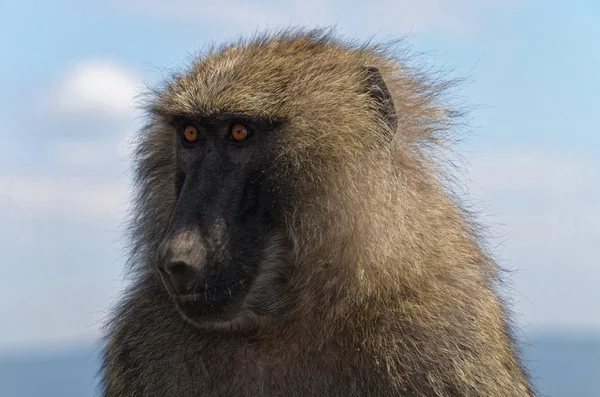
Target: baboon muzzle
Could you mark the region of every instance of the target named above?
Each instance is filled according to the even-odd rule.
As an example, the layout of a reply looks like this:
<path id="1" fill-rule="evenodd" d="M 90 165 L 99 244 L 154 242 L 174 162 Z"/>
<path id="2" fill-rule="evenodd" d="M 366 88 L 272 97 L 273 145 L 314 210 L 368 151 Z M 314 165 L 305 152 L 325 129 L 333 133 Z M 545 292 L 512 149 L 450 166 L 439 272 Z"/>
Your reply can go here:
<path id="1" fill-rule="evenodd" d="M 212 184 L 206 184 L 206 178 L 204 184 L 192 183 L 189 177 L 184 185 L 174 211 L 167 233 L 158 249 L 156 266 L 165 286 L 170 294 L 178 296 L 203 293 L 206 287 L 205 280 L 208 266 L 213 267 L 226 257 L 226 248 L 227 236 L 226 223 L 221 213 L 223 209 L 221 204 L 227 197 L 222 197 L 225 192 Z M 212 193 L 209 198 L 207 192 Z"/>

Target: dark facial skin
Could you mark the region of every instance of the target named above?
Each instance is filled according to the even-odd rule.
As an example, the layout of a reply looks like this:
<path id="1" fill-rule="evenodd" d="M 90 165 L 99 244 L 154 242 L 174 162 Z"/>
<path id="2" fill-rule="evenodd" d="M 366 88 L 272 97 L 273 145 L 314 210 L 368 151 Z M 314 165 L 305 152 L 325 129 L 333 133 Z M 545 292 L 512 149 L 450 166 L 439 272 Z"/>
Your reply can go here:
<path id="1" fill-rule="evenodd" d="M 177 167 L 176 180 L 177 202 L 168 228 L 159 249 L 156 266 L 165 286 L 183 317 L 196 324 L 232 320 L 245 306 L 245 299 L 259 270 L 267 235 L 276 229 L 276 211 L 266 175 L 276 130 L 275 124 L 267 120 L 252 120 L 230 116 L 215 118 L 177 118 L 173 123 L 177 135 L 176 144 Z"/>

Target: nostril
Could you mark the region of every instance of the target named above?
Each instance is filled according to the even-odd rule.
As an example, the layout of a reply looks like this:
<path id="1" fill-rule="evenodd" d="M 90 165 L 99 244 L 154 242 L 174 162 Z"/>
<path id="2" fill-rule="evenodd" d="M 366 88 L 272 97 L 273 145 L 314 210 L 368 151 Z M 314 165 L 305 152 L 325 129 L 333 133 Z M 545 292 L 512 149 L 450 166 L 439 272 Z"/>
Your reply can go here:
<path id="1" fill-rule="evenodd" d="M 178 274 L 181 274 L 186 272 L 189 271 L 189 266 L 182 262 L 176 262 L 168 265 L 167 265 L 165 270 L 171 275 L 174 276 Z"/>
<path id="2" fill-rule="evenodd" d="M 194 266 L 191 266 L 184 262 L 178 261 L 166 264 L 163 268 L 159 267 L 160 274 L 167 289 L 172 295 L 185 295 L 194 293 L 198 283 L 199 273 Z"/>

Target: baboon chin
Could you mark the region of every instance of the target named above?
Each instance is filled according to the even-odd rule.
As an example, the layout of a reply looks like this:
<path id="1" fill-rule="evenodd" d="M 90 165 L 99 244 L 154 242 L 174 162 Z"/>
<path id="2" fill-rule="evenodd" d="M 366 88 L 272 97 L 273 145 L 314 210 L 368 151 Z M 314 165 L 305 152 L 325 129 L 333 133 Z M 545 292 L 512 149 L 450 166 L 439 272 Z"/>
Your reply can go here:
<path id="1" fill-rule="evenodd" d="M 449 138 L 458 113 L 441 101 L 449 83 L 415 70 L 389 45 L 347 44 L 326 31 L 293 30 L 260 36 L 211 49 L 150 95 L 146 106 L 148 123 L 139 133 L 136 156 L 136 193 L 131 221 L 131 271 L 135 277 L 107 326 L 102 371 L 102 389 L 104 397 L 157 396 L 534 396 L 534 392 L 518 354 L 511 329 L 509 311 L 495 292 L 500 285 L 498 268 L 484 249 L 475 224 L 441 182 L 442 170 L 436 162 L 436 147 Z"/>

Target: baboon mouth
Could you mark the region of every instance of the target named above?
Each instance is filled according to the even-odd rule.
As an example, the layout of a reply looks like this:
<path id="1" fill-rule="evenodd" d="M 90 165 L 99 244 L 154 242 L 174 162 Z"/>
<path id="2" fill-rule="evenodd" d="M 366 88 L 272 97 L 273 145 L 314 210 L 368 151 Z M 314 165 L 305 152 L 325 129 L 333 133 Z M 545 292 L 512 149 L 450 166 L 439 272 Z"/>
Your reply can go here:
<path id="1" fill-rule="evenodd" d="M 204 285 L 187 294 L 175 294 L 171 295 L 171 299 L 180 312 L 187 318 L 191 318 L 197 321 L 209 320 L 216 317 L 220 318 L 232 316 L 242 307 L 248 292 L 246 286 L 243 282 L 238 282 L 234 284 L 218 285 L 219 286 Z"/>
<path id="2" fill-rule="evenodd" d="M 234 298 L 240 295 L 244 295 L 244 290 L 241 288 L 237 288 L 233 285 L 228 287 L 221 287 L 217 289 L 203 287 L 199 287 L 195 289 L 194 293 L 186 294 L 176 294 L 170 295 L 174 300 L 181 303 L 212 303 L 225 302 Z"/>
<path id="3" fill-rule="evenodd" d="M 246 291 L 239 291 L 237 294 L 229 296 L 211 296 L 206 293 L 197 293 L 180 296 L 172 296 L 174 306 L 184 320 L 196 327 L 202 329 L 211 329 L 216 324 L 224 324 L 232 321 L 240 315 L 246 295 Z"/>

